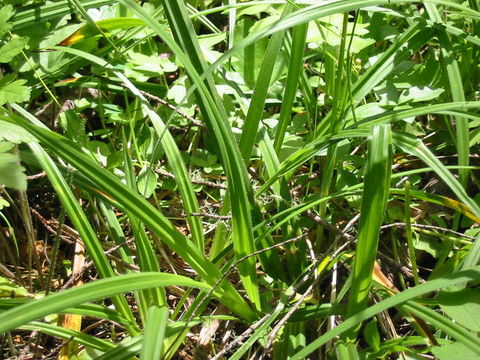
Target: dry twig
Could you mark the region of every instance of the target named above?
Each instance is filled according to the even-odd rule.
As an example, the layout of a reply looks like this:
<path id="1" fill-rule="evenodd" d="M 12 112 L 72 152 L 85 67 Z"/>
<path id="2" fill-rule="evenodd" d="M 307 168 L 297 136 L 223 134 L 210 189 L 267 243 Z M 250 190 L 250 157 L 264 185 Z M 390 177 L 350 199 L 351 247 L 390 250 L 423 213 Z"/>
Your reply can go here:
<path id="1" fill-rule="evenodd" d="M 201 179 L 191 179 L 191 183 L 198 185 L 203 185 L 209 187 L 227 190 L 227 186 L 213 182 Z M 175 179 L 175 175 L 169 172 L 159 168 L 158 168 L 154 170 L 156 171 L 155 172 L 162 176 L 167 177 L 173 179 Z"/>

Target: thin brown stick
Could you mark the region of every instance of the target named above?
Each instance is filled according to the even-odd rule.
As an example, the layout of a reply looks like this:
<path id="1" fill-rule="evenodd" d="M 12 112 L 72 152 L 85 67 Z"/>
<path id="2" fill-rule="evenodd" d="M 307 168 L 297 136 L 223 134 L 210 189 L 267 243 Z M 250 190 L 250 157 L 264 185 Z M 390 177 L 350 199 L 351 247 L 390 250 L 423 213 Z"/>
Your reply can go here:
<path id="1" fill-rule="evenodd" d="M 254 323 L 234 340 L 226 345 L 223 349 L 216 354 L 211 360 L 217 360 L 221 358 L 225 354 L 235 347 L 236 346 L 242 344 L 245 339 L 249 336 L 257 329 L 269 318 L 270 314 L 267 314 Z"/>
<path id="2" fill-rule="evenodd" d="M 179 109 L 173 105 L 162 99 L 161 98 L 142 90 L 138 91 L 147 98 L 156 102 L 170 109 L 191 122 L 196 126 L 203 127 L 203 126 L 202 122 L 190 116 Z"/>
<path id="3" fill-rule="evenodd" d="M 79 272 L 71 276 L 69 280 L 61 287 L 61 290 L 67 289 L 75 284 L 80 277 L 82 277 L 85 272 L 94 265 L 93 261 L 89 261 L 89 262 L 85 264 Z M 124 242 L 113 247 L 105 252 L 108 258 L 120 262 L 125 266 L 127 266 L 133 270 L 140 270 L 135 266 L 131 264 L 127 264 L 121 260 L 111 255 L 111 254 L 117 250 L 121 247 L 130 243 L 134 241 L 134 239 L 130 239 L 125 241 Z"/>
<path id="4" fill-rule="evenodd" d="M 54 360 L 58 358 L 58 355 L 63 347 L 69 344 L 69 343 L 76 337 L 72 336 L 70 338 L 64 341 L 63 341 L 47 355 L 44 358 L 44 360 Z"/>
<path id="5" fill-rule="evenodd" d="M 355 237 L 347 233 L 345 233 L 341 230 L 336 227 L 323 219 L 319 216 L 315 214 L 309 209 L 304 212 L 305 215 L 329 231 L 330 231 L 336 235 L 350 241 L 354 241 Z"/>
<path id="6" fill-rule="evenodd" d="M 35 117 L 38 117 L 44 113 L 53 103 L 53 101 L 50 101 L 44 105 L 38 110 L 34 113 Z"/>
<path id="7" fill-rule="evenodd" d="M 265 346 L 264 354 L 266 354 L 272 347 L 273 342 L 276 338 L 277 334 L 283 326 L 293 314 L 303 303 L 305 299 L 313 290 L 315 286 L 317 286 L 321 279 L 320 276 L 312 282 L 312 283 L 303 294 L 299 297 L 297 302 L 292 306 L 282 319 L 279 320 L 269 335 L 267 343 Z M 356 240 L 354 238 L 339 246 L 331 256 L 332 259 L 336 258 L 341 252 L 353 243 Z M 312 265 L 312 270 L 315 271 L 318 266 L 323 260 L 325 256 L 322 256 L 322 258 L 317 260 L 313 267 Z"/>
<path id="8" fill-rule="evenodd" d="M 202 185 L 214 188 L 222 189 L 226 190 L 227 186 L 213 182 L 201 179 L 191 179 L 191 183 L 198 185 Z M 162 176 L 167 177 L 173 179 L 175 179 L 175 175 L 169 172 L 159 168 L 155 169 L 155 172 Z"/>
<path id="9" fill-rule="evenodd" d="M 48 220 L 42 216 L 39 212 L 32 208 L 30 208 L 30 210 L 40 222 L 48 231 L 54 235 L 56 235 L 58 231 L 54 228 L 55 226 L 58 230 L 58 224 L 59 224 L 57 220 Z M 67 242 L 68 243 L 73 244 L 76 238 L 79 236 L 66 231 L 65 224 L 62 225 L 61 232 L 62 232 L 61 239 Z"/>
<path id="10" fill-rule="evenodd" d="M 13 273 L 7 268 L 2 264 L 0 262 L 0 274 L 1 274 L 6 277 L 13 279 L 16 279 L 16 277 L 14 273 Z"/>
<path id="11" fill-rule="evenodd" d="M 222 220 L 229 220 L 233 217 L 230 215 L 221 215 L 202 213 L 192 213 L 189 215 L 194 216 L 203 217 L 208 218 Z"/>
<path id="12" fill-rule="evenodd" d="M 41 172 L 33 175 L 27 176 L 27 180 L 35 180 L 41 178 L 46 177 L 46 173 L 43 171 Z"/>
<path id="13" fill-rule="evenodd" d="M 400 271 L 404 276 L 410 279 L 413 279 L 413 274 L 412 269 L 407 266 L 399 264 L 399 263 L 387 255 L 379 251 L 378 250 L 378 254 L 381 259 L 387 263 L 392 268 L 396 271 Z"/>
<path id="14" fill-rule="evenodd" d="M 475 241 L 475 237 L 469 236 L 453 230 L 432 225 L 416 224 L 411 224 L 412 227 L 415 227 L 420 229 L 424 229 L 435 230 L 453 234 L 470 240 Z M 392 224 L 382 225 L 381 230 L 394 227 L 405 227 L 408 225 L 405 223 L 390 223 Z"/>
<path id="15" fill-rule="evenodd" d="M 256 251 L 250 254 L 246 255 L 234 262 L 213 286 L 205 295 L 203 300 L 195 307 L 191 314 L 192 314 L 187 320 L 183 328 L 186 329 L 195 316 L 195 312 L 207 302 L 218 287 L 227 277 L 230 273 L 238 264 L 247 259 L 251 257 L 271 250 L 280 247 L 289 243 L 295 242 L 307 236 L 307 234 L 303 234 L 296 237 L 273 245 L 269 247 L 262 249 Z M 246 336 L 252 332 L 256 327 L 261 326 L 260 320 L 255 323 L 250 327 L 255 327 L 250 331 L 247 329 L 248 334 Z M 229 349 L 233 348 L 232 342 L 229 346 Z M 233 343 L 237 345 L 238 341 L 235 341 Z M 217 355 L 214 359 L 218 359 L 218 353 Z"/>

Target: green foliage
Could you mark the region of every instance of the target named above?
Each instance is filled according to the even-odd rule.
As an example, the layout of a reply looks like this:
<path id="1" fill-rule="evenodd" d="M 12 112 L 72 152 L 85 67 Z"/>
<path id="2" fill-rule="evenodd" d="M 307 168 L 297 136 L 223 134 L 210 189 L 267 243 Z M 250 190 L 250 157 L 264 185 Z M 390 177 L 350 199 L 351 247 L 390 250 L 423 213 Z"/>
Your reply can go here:
<path id="1" fill-rule="evenodd" d="M 434 347 L 432 348 L 432 352 L 438 359 L 442 360 L 451 359 L 453 360 L 458 359 L 473 360 L 478 357 L 478 353 L 472 350 L 467 346 L 459 342 L 453 342 L 453 343 L 442 345 L 444 346 Z"/>
<path id="2" fill-rule="evenodd" d="M 19 54 L 23 51 L 28 42 L 28 37 L 17 37 L 9 40 L 7 34 L 13 25 L 8 20 L 13 16 L 13 7 L 10 5 L 1 7 L 0 12 L 0 63 L 9 63 Z M 27 81 L 25 80 L 15 80 L 15 74 L 4 75 L 0 72 L 0 105 L 11 103 L 27 101 L 30 97 L 30 89 L 26 86 L 24 86 Z"/>
<path id="3" fill-rule="evenodd" d="M 26 176 L 24 172 L 25 169 L 21 166 L 19 164 L 20 159 L 17 155 L 9 153 L 0 153 L 0 183 L 17 190 L 26 190 L 27 186 Z"/>
<path id="4" fill-rule="evenodd" d="M 13 7 L 10 5 L 6 5 L 8 6 L 3 6 L 0 10 L 0 36 L 2 36 L 8 32 L 11 29 L 12 25 L 8 20 L 12 17 L 13 13 Z"/>
<path id="5" fill-rule="evenodd" d="M 15 77 L 14 74 L 9 74 L 0 79 L 0 105 L 3 105 L 9 103 L 23 102 L 28 100 L 30 96 L 30 89 L 26 86 L 24 86 L 27 81 L 22 79 L 18 80 L 14 80 Z"/>
<path id="6" fill-rule="evenodd" d="M 20 144 L 22 142 L 33 142 L 37 140 L 29 133 L 19 126 L 2 121 L 0 121 L 0 128 L 2 129 L 2 133 L 0 133 L 0 183 L 16 190 L 22 191 L 27 189 L 27 178 L 24 172 L 25 168 L 20 165 L 20 158 L 18 154 L 12 152 L 16 144 Z"/>
<path id="7" fill-rule="evenodd" d="M 445 313 L 454 320 L 465 327 L 474 331 L 480 331 L 480 323 L 479 319 L 480 309 L 480 305 L 478 301 L 480 294 L 478 289 L 464 289 L 456 291 L 449 291 L 445 290 L 440 293 L 437 297 L 440 306 Z"/>
<path id="8" fill-rule="evenodd" d="M 0 62 L 3 63 L 7 63 L 11 61 L 16 56 L 20 53 L 28 42 L 28 38 L 15 38 L 5 44 L 1 47 L 0 48 Z"/>
<path id="9" fill-rule="evenodd" d="M 480 221 L 478 164 L 480 112 L 480 14 L 477 2 L 381 0 L 339 0 L 324 2 L 162 1 L 63 0 L 59 1 L 6 1 L 0 9 L 0 237 L 3 251 L 0 256 L 0 332 L 6 332 L 0 357 L 11 358 L 28 351 L 18 339 L 41 331 L 39 352 L 47 358 L 52 344 L 59 345 L 60 338 L 83 346 L 69 358 L 96 359 L 204 357 L 300 359 L 316 356 L 356 359 L 416 358 L 424 354 L 442 359 L 477 358 L 480 353 L 478 293 L 480 241 L 477 225 Z M 74 328 L 65 328 L 56 318 L 65 314 L 97 319 Z M 85 267 L 75 243 L 84 246 Z"/>

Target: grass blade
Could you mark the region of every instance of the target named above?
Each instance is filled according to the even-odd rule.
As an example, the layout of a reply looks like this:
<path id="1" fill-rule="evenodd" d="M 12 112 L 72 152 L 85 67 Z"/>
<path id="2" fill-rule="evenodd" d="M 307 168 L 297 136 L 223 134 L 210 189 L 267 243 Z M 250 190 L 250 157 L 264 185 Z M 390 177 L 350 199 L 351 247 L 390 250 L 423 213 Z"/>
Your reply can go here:
<path id="1" fill-rule="evenodd" d="M 124 360 L 131 359 L 135 356 L 140 353 L 142 346 L 142 341 L 143 337 L 142 335 L 132 338 L 127 338 L 123 340 L 114 348 L 106 352 L 100 356 L 95 358 L 97 360 Z"/>
<path id="2" fill-rule="evenodd" d="M 143 336 L 143 341 L 140 359 L 143 360 L 156 360 L 161 358 L 161 354 L 165 331 L 168 321 L 168 307 L 161 307 L 153 306 L 148 310 L 147 322 Z"/>
<path id="3" fill-rule="evenodd" d="M 83 241 L 88 253 L 95 265 L 100 275 L 104 278 L 113 277 L 115 273 L 110 265 L 101 245 L 85 214 L 78 203 L 66 181 L 56 166 L 48 155 L 38 143 L 30 143 L 30 147 L 48 175 L 52 185 L 58 193 L 67 213 L 78 231 Z M 115 296 L 112 300 L 119 312 L 133 324 L 135 323 L 134 318 L 126 301 L 122 296 Z M 134 326 L 128 326 L 129 332 L 133 334 L 138 334 L 138 329 Z"/>
<path id="4" fill-rule="evenodd" d="M 282 102 L 280 114 L 274 141 L 274 149 L 278 155 L 280 152 L 287 127 L 289 125 L 292 108 L 301 74 L 306 37 L 308 28 L 308 24 L 303 24 L 293 28 L 292 41 L 289 65 L 286 84 Z"/>
<path id="5" fill-rule="evenodd" d="M 390 125 L 373 127 L 368 139 L 368 152 L 365 170 L 363 195 L 360 216 L 358 240 L 356 248 L 352 282 L 347 310 L 347 316 L 352 316 L 365 308 L 372 282 L 372 273 L 376 257 L 379 234 L 386 208 L 390 185 L 392 158 L 392 139 Z"/>
<path id="6" fill-rule="evenodd" d="M 107 351 L 115 347 L 113 344 L 108 341 L 100 339 L 91 335 L 85 334 L 79 331 L 75 331 L 46 323 L 34 321 L 26 325 L 21 326 L 20 329 L 25 330 L 40 331 L 46 334 L 58 337 L 62 339 L 67 340 L 71 339 L 77 343 L 90 348 L 97 349 L 103 351 Z"/>
<path id="7" fill-rule="evenodd" d="M 197 87 L 200 107 L 209 128 L 215 135 L 223 167 L 227 177 L 232 210 L 232 223 L 235 254 L 238 259 L 255 252 L 251 215 L 251 203 L 253 203 L 253 196 L 243 161 L 226 116 L 225 110 L 217 93 L 211 76 L 207 75 L 204 82 L 196 71 L 200 70 L 202 74 L 206 66 L 192 25 L 186 14 L 184 2 L 179 0 L 162 1 L 170 26 L 175 37 L 182 49 L 177 46 L 155 20 L 143 11 L 132 0 L 120 0 L 134 11 L 154 30 L 158 33 L 176 55 L 185 57 L 184 53 L 188 54 L 189 58 L 185 58 L 184 66 L 192 80 Z M 249 297 L 257 310 L 261 308 L 255 264 L 255 257 L 253 256 L 239 264 L 239 270 L 242 282 Z"/>
<path id="8" fill-rule="evenodd" d="M 198 288 L 208 290 L 209 286 L 186 277 L 174 274 L 156 273 L 145 273 L 129 274 L 95 281 L 76 288 L 72 288 L 38 300 L 30 302 L 7 311 L 0 314 L 0 333 L 6 332 L 26 323 L 69 307 L 115 295 L 132 291 L 158 287 L 173 286 L 185 286 Z"/>
<path id="9" fill-rule="evenodd" d="M 441 60 L 446 69 L 449 82 L 451 95 L 454 102 L 460 102 L 465 101 L 465 96 L 463 86 L 463 82 L 458 63 L 456 60 L 456 55 L 452 47 L 452 44 L 448 36 L 444 31 L 440 30 L 438 34 L 440 49 L 442 55 Z M 467 119 L 460 116 L 456 116 L 456 144 L 458 156 L 458 162 L 459 166 L 469 166 L 469 156 L 470 152 L 469 145 L 469 128 Z M 442 16 L 434 4 L 426 4 L 425 6 L 428 14 L 433 21 L 443 24 Z M 465 189 L 467 184 L 469 169 L 459 169 L 460 182 Z"/>
<path id="10" fill-rule="evenodd" d="M 112 174 L 96 165 L 71 142 L 59 135 L 35 126 L 12 113 L 9 118 L 3 119 L 17 124 L 27 129 L 62 158 L 84 174 L 88 178 L 96 180 L 94 191 L 98 193 L 102 193 L 113 199 L 124 209 L 138 218 L 152 230 L 157 233 L 164 242 L 173 249 L 207 282 L 214 285 L 221 276 L 220 272 L 196 246 L 177 230 L 175 226 L 148 202 L 121 182 Z M 236 313 L 251 319 L 256 317 L 248 305 L 229 283 L 223 282 L 214 294 L 221 298 L 226 297 L 222 301 Z M 28 119 L 36 119 L 19 106 L 12 106 Z"/>
<path id="11" fill-rule="evenodd" d="M 142 223 L 135 216 L 128 214 L 132 228 L 136 241 L 136 246 L 140 271 L 153 272 L 160 272 L 160 267 L 151 243 Z M 140 314 L 144 324 L 145 324 L 147 317 L 147 311 L 149 306 L 162 306 L 166 305 L 166 296 L 163 288 L 158 288 L 154 289 L 147 289 L 138 294 L 138 306 Z M 125 147 L 123 152 L 126 183 L 133 192 L 137 191 L 137 185 L 132 163 L 127 147 Z M 123 141 L 125 145 L 127 142 L 124 135 Z"/>
<path id="12" fill-rule="evenodd" d="M 248 162 L 257 136 L 259 122 L 262 116 L 268 89 L 270 85 L 272 75 L 283 41 L 284 35 L 284 31 L 278 31 L 270 39 L 265 52 L 264 59 L 260 68 L 248 111 L 243 128 L 242 135 L 240 141 L 239 148 L 245 162 Z M 281 18 L 287 16 L 293 9 L 292 4 L 287 4 L 282 14 Z"/>
<path id="13" fill-rule="evenodd" d="M 333 329 L 322 335 L 293 356 L 291 360 L 300 360 L 317 349 L 328 341 L 340 335 L 359 324 L 363 321 L 387 309 L 403 304 L 408 301 L 441 288 L 458 284 L 470 281 L 478 281 L 480 278 L 480 266 L 476 266 L 472 270 L 457 272 L 444 277 L 429 281 L 415 287 L 406 290 L 382 301 L 360 312 L 349 318 Z"/>
<path id="14" fill-rule="evenodd" d="M 403 308 L 419 318 L 442 330 L 449 335 L 458 341 L 463 343 L 470 349 L 474 351 L 480 356 L 480 338 L 470 331 L 446 317 L 435 311 L 424 306 L 422 306 L 412 301 L 409 301 L 401 307 Z"/>

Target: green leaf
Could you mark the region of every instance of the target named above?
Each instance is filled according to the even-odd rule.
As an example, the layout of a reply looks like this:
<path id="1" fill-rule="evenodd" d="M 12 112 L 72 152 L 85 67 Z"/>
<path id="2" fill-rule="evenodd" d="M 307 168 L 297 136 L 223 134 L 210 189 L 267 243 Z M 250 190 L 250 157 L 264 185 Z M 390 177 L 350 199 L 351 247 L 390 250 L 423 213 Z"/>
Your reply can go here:
<path id="1" fill-rule="evenodd" d="M 60 42 L 60 45 L 65 46 L 70 46 L 75 44 L 83 40 L 91 38 L 96 36 L 100 34 L 100 30 L 106 33 L 116 29 L 126 29 L 131 27 L 144 25 L 140 19 L 133 18 L 119 17 L 117 18 L 111 18 L 98 21 L 94 23 L 89 23 L 85 25 Z"/>
<path id="2" fill-rule="evenodd" d="M 26 86 L 24 86 L 27 80 L 17 80 L 13 81 L 14 74 L 10 74 L 1 79 L 0 80 L 0 105 L 3 105 L 7 103 L 11 103 L 27 101 L 30 96 L 30 89 Z"/>
<path id="3" fill-rule="evenodd" d="M 374 317 L 370 322 L 367 323 L 364 329 L 364 333 L 365 339 L 370 346 L 374 351 L 378 351 L 380 347 L 380 337 L 377 325 L 377 321 Z"/>
<path id="4" fill-rule="evenodd" d="M 186 90 L 185 86 L 180 84 L 175 84 L 177 85 L 174 85 L 168 90 L 167 97 L 177 103 L 181 103 L 184 98 L 186 95 Z"/>
<path id="5" fill-rule="evenodd" d="M 139 173 L 137 179 L 137 185 L 139 193 L 143 195 L 145 198 L 149 198 L 153 193 L 157 185 L 158 175 L 152 170 L 150 166 L 144 166 Z"/>
<path id="6" fill-rule="evenodd" d="M 163 307 L 151 306 L 148 311 L 147 322 L 143 338 L 143 342 L 141 356 L 141 360 L 155 360 L 161 358 L 161 352 L 166 328 L 168 321 L 168 316 L 169 312 L 167 307 Z"/>
<path id="7" fill-rule="evenodd" d="M 442 360 L 477 360 L 479 355 L 479 354 L 464 344 L 459 342 L 453 342 L 453 343 L 440 346 L 433 347 L 431 350 L 434 355 L 435 355 L 437 359 Z"/>
<path id="8" fill-rule="evenodd" d="M 21 52 L 27 43 L 29 39 L 22 37 L 20 38 L 16 38 L 8 42 L 1 47 L 0 48 L 0 63 L 6 63 L 10 62 L 13 58 Z"/>
<path id="9" fill-rule="evenodd" d="M 64 129 L 65 135 L 68 139 L 75 141 L 83 145 L 88 141 L 85 134 L 85 126 L 86 120 L 78 115 L 74 110 L 68 108 L 64 113 L 60 114 L 60 126 Z"/>
<path id="10" fill-rule="evenodd" d="M 13 14 L 13 9 L 12 5 L 8 5 L 6 6 L 2 6 L 0 9 L 0 37 L 4 34 L 9 31 L 12 26 L 12 24 L 8 23 L 7 22 Z"/>
<path id="11" fill-rule="evenodd" d="M 60 292 L 55 294 L 17 307 L 0 314 L 0 333 L 8 331 L 34 320 L 69 307 L 81 304 L 88 301 L 93 301 L 117 294 L 138 290 L 168 286 L 185 286 L 194 287 L 202 289 L 209 289 L 209 286 L 180 275 L 172 274 L 148 272 L 129 274 L 106 279 L 99 280 L 74 288 Z"/>
<path id="12" fill-rule="evenodd" d="M 386 209 L 390 185 L 392 157 L 392 152 L 391 148 L 392 138 L 390 126 L 382 127 L 373 126 L 368 139 L 368 151 L 365 169 L 365 176 L 358 238 L 353 272 L 353 276 L 347 313 L 350 316 L 362 310 L 367 304 L 368 296 L 372 281 L 372 273 L 377 251 L 380 229 Z"/>
<path id="13" fill-rule="evenodd" d="M 14 124 L 0 120 L 0 130 L 1 128 L 0 136 L 0 140 L 4 140 L 14 144 L 18 144 L 23 142 L 28 143 L 33 142 L 37 142 L 36 138 L 23 128 L 15 124 Z"/>
<path id="14" fill-rule="evenodd" d="M 442 291 L 437 298 L 442 309 L 446 314 L 460 324 L 474 331 L 480 331 L 480 289 L 461 289 L 463 290 L 453 292 L 449 291 Z"/>
<path id="15" fill-rule="evenodd" d="M 0 296 L 5 297 L 17 297 L 15 296 L 21 297 L 28 296 L 28 291 L 24 288 L 15 284 L 9 280 L 5 278 L 0 276 Z"/>
<path id="16" fill-rule="evenodd" d="M 155 74 L 157 76 L 166 72 L 172 72 L 176 71 L 178 67 L 174 63 L 167 59 L 165 59 L 155 55 L 148 56 L 141 53 L 134 52 L 129 54 L 129 58 L 131 59 L 131 62 L 134 66 L 134 70 L 142 72 L 147 72 Z"/>
<path id="17" fill-rule="evenodd" d="M 348 343 L 346 344 L 342 342 L 341 342 L 336 345 L 335 351 L 337 360 L 338 359 L 347 360 L 359 360 L 360 358 L 357 351 L 356 346 L 354 343 Z"/>
<path id="18" fill-rule="evenodd" d="M 405 103 L 410 101 L 415 102 L 426 101 L 438 98 L 444 91 L 444 89 L 436 89 L 428 87 L 424 87 L 412 86 L 406 90 L 400 95 L 398 103 L 400 104 Z"/>
<path id="19" fill-rule="evenodd" d="M 9 207 L 10 205 L 4 198 L 0 197 L 0 210 L 1 210 L 5 207 Z"/>
<path id="20" fill-rule="evenodd" d="M 340 325 L 322 335 L 292 357 L 292 360 L 299 360 L 304 358 L 318 348 L 330 340 L 350 329 L 365 320 L 387 309 L 404 303 L 414 298 L 443 287 L 450 286 L 468 281 L 480 279 L 480 265 L 468 271 L 457 272 L 438 279 L 432 280 L 401 292 L 380 302 L 375 304 L 347 319 Z"/>
<path id="21" fill-rule="evenodd" d="M 27 189 L 27 178 L 25 174 L 24 175 L 25 168 L 19 164 L 20 160 L 19 156 L 14 154 L 8 153 L 0 153 L 0 183 L 8 187 L 16 190 L 23 191 Z"/>

